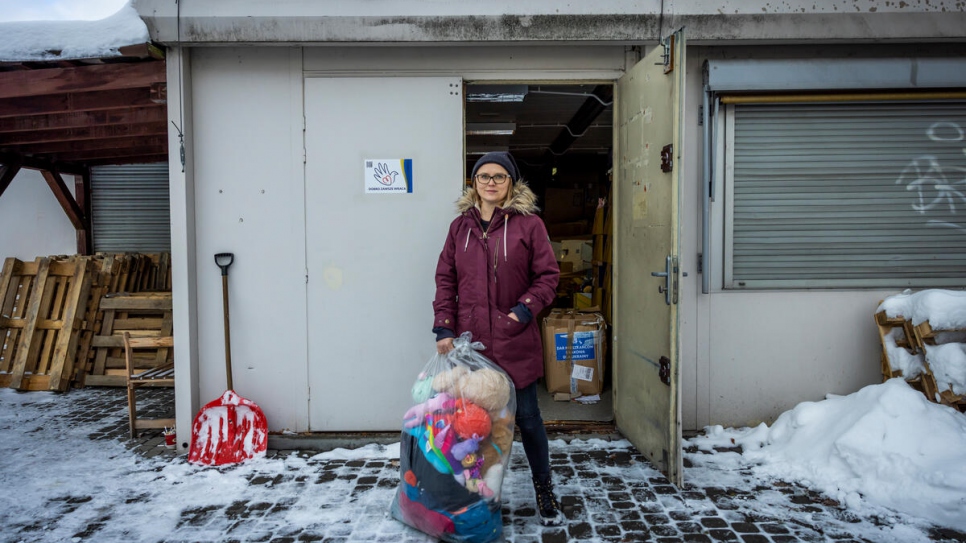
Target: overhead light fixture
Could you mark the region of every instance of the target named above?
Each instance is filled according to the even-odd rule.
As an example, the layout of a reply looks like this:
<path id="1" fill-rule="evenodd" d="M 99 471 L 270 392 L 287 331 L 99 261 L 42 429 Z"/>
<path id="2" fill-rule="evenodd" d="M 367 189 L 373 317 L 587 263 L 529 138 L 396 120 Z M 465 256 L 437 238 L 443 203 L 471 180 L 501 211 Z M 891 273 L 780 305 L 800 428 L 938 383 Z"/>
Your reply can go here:
<path id="1" fill-rule="evenodd" d="M 467 85 L 466 102 L 522 102 L 528 93 L 529 87 L 526 85 Z"/>
<path id="2" fill-rule="evenodd" d="M 466 135 L 512 135 L 515 133 L 516 123 L 466 123 Z"/>
<path id="3" fill-rule="evenodd" d="M 496 151 L 509 152 L 509 147 L 506 145 L 482 144 L 469 146 L 466 151 L 466 155 L 482 155 Z"/>

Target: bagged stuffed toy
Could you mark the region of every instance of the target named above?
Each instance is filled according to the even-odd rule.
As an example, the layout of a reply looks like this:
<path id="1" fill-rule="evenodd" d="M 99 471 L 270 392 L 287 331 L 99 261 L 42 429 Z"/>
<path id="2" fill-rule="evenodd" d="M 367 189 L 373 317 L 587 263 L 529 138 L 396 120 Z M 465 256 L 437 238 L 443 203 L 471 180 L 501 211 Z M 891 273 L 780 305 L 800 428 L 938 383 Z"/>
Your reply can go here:
<path id="1" fill-rule="evenodd" d="M 484 348 L 480 342 L 472 342 L 470 332 L 466 332 L 454 340 L 454 349 L 445 355 L 435 355 L 419 375 L 412 389 L 413 406 L 403 415 L 400 450 L 400 485 L 390 509 L 393 517 L 440 540 L 455 543 L 484 543 L 502 541 L 501 489 L 512 446 L 516 406 L 513 383 L 504 371 L 480 353 Z"/>

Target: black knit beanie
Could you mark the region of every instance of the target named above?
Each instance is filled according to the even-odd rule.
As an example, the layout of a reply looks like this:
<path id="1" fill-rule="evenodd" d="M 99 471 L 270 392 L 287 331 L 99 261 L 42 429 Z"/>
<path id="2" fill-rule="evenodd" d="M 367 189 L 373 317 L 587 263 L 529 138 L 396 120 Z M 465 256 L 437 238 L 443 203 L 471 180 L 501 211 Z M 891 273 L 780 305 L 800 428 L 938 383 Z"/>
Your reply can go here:
<path id="1" fill-rule="evenodd" d="M 478 159 L 473 168 L 470 178 L 474 180 L 478 170 L 483 164 L 492 163 L 502 166 L 507 171 L 510 176 L 512 181 L 517 182 L 520 178 L 519 169 L 515 160 L 510 153 L 503 151 L 496 151 L 487 153 Z"/>

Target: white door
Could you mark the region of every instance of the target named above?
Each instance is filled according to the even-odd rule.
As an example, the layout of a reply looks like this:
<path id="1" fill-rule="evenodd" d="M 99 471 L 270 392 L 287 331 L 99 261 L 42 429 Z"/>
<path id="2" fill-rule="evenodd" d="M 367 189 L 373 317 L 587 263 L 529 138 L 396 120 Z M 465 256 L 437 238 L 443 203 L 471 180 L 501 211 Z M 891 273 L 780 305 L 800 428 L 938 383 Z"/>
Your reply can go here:
<path id="1" fill-rule="evenodd" d="M 618 428 L 672 483 L 680 485 L 682 480 L 681 427 L 679 384 L 678 291 L 679 220 L 682 135 L 685 37 L 679 31 L 670 41 L 666 66 L 664 49 L 658 46 L 619 80 L 616 89 L 616 114 L 615 148 L 617 152 L 614 185 L 615 200 L 614 303 L 614 388 L 615 416 Z"/>
<path id="2" fill-rule="evenodd" d="M 449 222 L 456 216 L 454 203 L 463 187 L 463 100 L 461 79 L 452 77 L 306 78 L 305 82 L 305 191 L 308 333 L 309 431 L 383 431 L 400 429 L 401 417 L 411 404 L 410 391 L 418 373 L 435 351 L 432 304 L 435 291 L 434 273 Z"/>

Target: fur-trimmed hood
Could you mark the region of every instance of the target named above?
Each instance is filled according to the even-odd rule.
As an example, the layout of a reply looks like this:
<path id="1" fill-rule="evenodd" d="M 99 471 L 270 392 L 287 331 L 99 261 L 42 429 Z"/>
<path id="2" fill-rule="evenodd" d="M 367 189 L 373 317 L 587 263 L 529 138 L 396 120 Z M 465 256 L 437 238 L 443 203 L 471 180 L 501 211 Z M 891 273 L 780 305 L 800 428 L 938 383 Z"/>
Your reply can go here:
<path id="1" fill-rule="evenodd" d="M 513 183 L 511 195 L 502 208 L 507 211 L 511 211 L 521 215 L 528 215 L 536 213 L 540 211 L 537 205 L 537 195 L 529 188 L 525 182 L 518 181 Z M 457 211 L 462 214 L 475 207 L 479 207 L 479 197 L 473 185 L 465 190 L 462 196 L 456 202 Z"/>

